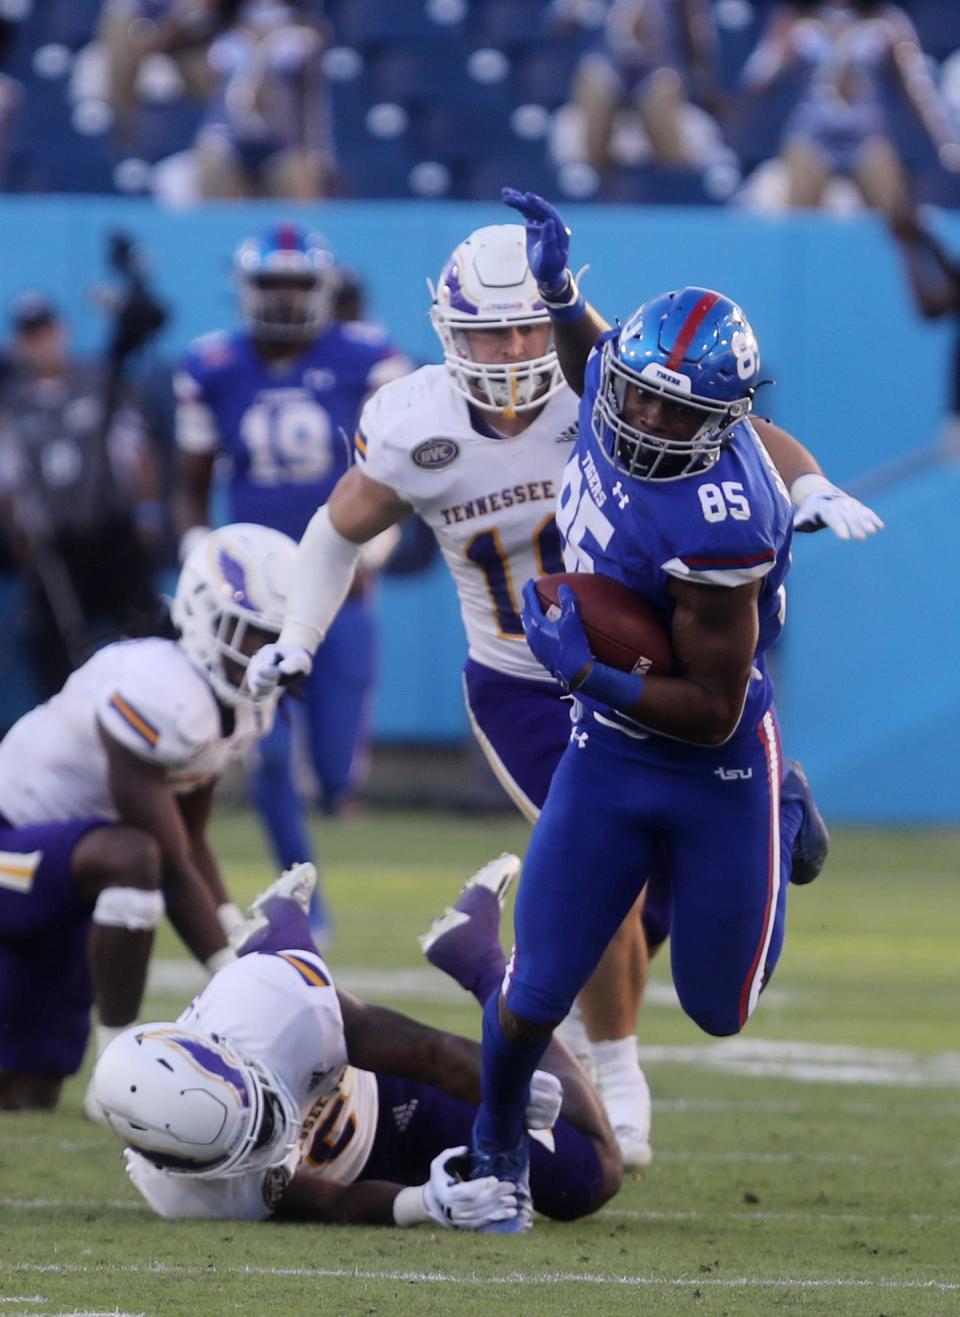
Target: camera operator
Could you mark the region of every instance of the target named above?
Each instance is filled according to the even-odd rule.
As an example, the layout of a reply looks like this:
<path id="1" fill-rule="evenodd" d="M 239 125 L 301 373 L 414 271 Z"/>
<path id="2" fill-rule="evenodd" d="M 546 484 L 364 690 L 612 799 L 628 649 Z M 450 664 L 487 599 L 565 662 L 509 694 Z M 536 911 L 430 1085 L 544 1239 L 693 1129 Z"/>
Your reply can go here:
<path id="1" fill-rule="evenodd" d="M 27 293 L 15 300 L 11 316 L 10 369 L 0 393 L 0 493 L 5 521 L 22 570 L 26 597 L 25 637 L 44 698 L 55 692 L 100 639 L 154 613 L 157 606 L 152 583 L 152 553 L 163 531 L 164 517 L 158 466 L 141 411 L 120 380 L 128 344 L 137 337 L 129 332 L 129 296 L 117 300 L 114 337 L 106 363 L 79 361 L 70 356 L 68 331 L 56 307 L 43 294 Z"/>

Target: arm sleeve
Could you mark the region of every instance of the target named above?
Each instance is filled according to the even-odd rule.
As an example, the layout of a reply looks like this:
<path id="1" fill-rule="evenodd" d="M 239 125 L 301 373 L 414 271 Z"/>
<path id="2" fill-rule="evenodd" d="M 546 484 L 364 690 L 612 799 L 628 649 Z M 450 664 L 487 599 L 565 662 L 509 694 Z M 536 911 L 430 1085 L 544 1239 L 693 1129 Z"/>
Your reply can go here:
<path id="1" fill-rule="evenodd" d="M 300 542 L 294 566 L 293 580 L 286 604 L 285 619 L 279 640 L 281 644 L 301 645 L 312 652 L 321 644 L 351 586 L 361 546 L 346 539 L 333 527 L 326 504 L 313 516 Z"/>

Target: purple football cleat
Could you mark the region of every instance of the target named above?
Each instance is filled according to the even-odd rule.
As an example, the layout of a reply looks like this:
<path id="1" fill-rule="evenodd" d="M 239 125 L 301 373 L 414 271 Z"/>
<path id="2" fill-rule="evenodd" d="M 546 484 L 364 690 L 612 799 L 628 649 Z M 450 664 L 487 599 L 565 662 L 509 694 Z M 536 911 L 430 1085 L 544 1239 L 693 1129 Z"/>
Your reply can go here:
<path id="1" fill-rule="evenodd" d="M 301 950 L 316 952 L 318 948 L 311 933 L 309 918 L 310 904 L 317 877 L 315 865 L 301 862 L 287 870 L 252 903 L 243 922 L 230 936 L 231 945 L 238 956 L 259 952 L 267 953 L 288 950 Z"/>
<path id="2" fill-rule="evenodd" d="M 426 959 L 476 996 L 482 1005 L 501 981 L 506 964 L 499 938 L 500 915 L 510 886 L 520 871 L 521 861 L 516 855 L 505 853 L 484 866 L 467 881 L 453 906 L 446 909 L 419 940 Z"/>
<path id="3" fill-rule="evenodd" d="M 785 759 L 780 799 L 785 802 L 799 801 L 803 812 L 802 820 L 793 844 L 792 863 L 790 882 L 796 885 L 804 885 L 814 880 L 820 873 L 826 860 L 830 843 L 829 832 L 814 800 L 811 788 L 802 768 L 796 760 Z"/>

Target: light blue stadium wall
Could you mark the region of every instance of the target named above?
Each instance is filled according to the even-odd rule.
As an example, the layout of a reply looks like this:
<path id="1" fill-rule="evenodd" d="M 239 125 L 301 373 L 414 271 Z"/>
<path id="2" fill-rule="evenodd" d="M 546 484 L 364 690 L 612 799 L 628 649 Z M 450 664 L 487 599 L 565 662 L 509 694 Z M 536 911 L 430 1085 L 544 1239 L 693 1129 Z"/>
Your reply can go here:
<path id="1" fill-rule="evenodd" d="M 591 262 L 584 288 L 606 315 L 626 314 L 648 294 L 686 282 L 717 286 L 743 303 L 756 328 L 769 371 L 777 380 L 760 406 L 814 447 L 831 473 L 846 482 L 931 442 L 946 406 L 951 342 L 949 327 L 922 325 L 912 312 L 895 252 L 880 224 L 867 216 L 840 222 L 817 216 L 772 220 L 719 211 L 569 207 L 576 264 Z M 960 821 L 960 799 L 952 753 L 960 726 L 955 674 L 960 656 L 957 613 L 942 564 L 951 562 L 960 473 L 951 468 L 901 484 L 877 500 L 889 529 L 867 545 L 841 545 L 825 535 L 797 539 L 789 627 L 778 659 L 786 750 L 807 762 L 825 807 L 835 817 L 890 823 Z M 194 335 L 232 320 L 228 257 L 236 240 L 280 213 L 272 206 L 218 207 L 182 214 L 162 213 L 146 203 L 85 200 L 0 198 L 0 305 L 24 287 L 41 287 L 57 296 L 74 324 L 78 347 L 92 351 L 103 339 L 104 325 L 87 292 L 103 272 L 104 235 L 117 225 L 132 228 L 148 249 L 156 282 L 177 312 L 161 346 L 174 353 Z M 395 203 L 322 204 L 302 212 L 326 233 L 339 258 L 362 271 L 375 312 L 404 347 L 419 359 L 436 359 L 437 345 L 427 320 L 425 282 L 459 238 L 478 224 L 506 220 L 510 213 L 492 205 Z M 458 674 L 463 645 L 455 596 L 441 564 L 425 577 L 382 583 L 379 596 L 383 633 L 376 733 L 387 740 L 450 739 L 465 735 Z M 960 250 L 960 222 L 945 230 Z"/>

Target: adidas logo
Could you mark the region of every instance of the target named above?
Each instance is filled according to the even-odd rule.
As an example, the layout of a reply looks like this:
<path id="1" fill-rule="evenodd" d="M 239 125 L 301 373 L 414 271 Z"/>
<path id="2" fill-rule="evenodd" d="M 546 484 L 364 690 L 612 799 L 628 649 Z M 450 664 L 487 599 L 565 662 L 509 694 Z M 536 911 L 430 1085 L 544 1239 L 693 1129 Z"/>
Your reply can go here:
<path id="1" fill-rule="evenodd" d="M 406 1102 L 396 1105 L 392 1109 L 394 1118 L 398 1131 L 402 1133 L 406 1131 L 419 1105 L 419 1098 L 414 1098 Z"/>

